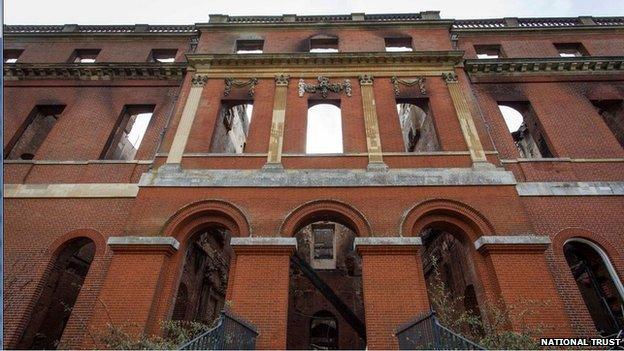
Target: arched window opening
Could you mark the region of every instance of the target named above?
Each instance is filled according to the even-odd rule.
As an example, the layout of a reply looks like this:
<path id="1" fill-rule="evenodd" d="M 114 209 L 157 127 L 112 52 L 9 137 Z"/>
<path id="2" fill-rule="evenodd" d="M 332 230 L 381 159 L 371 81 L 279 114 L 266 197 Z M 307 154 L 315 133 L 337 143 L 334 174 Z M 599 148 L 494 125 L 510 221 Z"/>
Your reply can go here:
<path id="1" fill-rule="evenodd" d="M 183 270 L 172 316 L 174 320 L 196 321 L 210 323 L 218 317 L 225 304 L 225 298 L 230 260 L 232 255 L 229 244 L 231 235 L 227 229 L 220 227 L 213 227 L 197 233 L 187 249 Z"/>
<path id="2" fill-rule="evenodd" d="M 457 319 L 465 313 L 481 319 L 481 314 L 477 294 L 474 287 L 479 284 L 471 255 L 471 248 L 456 237 L 455 233 L 441 227 L 433 226 L 424 230 L 421 235 L 423 243 L 423 252 L 422 256 L 424 275 L 429 294 L 429 299 L 433 309 L 439 311 L 443 310 L 454 315 L 448 317 Z M 470 331 L 470 326 L 465 325 L 466 331 Z"/>
<path id="3" fill-rule="evenodd" d="M 308 109 L 306 141 L 306 154 L 343 153 L 343 146 L 342 123 L 341 112 L 340 108 L 331 104 L 322 103 L 313 106 Z"/>
<path id="4" fill-rule="evenodd" d="M 316 350 L 334 350 L 339 348 L 338 339 L 338 325 L 336 317 L 330 311 L 319 311 L 313 315 L 310 321 L 309 342 L 309 349 Z"/>
<path id="5" fill-rule="evenodd" d="M 613 269 L 607 257 L 601 249 L 591 242 L 581 239 L 574 239 L 567 242 L 564 246 L 564 254 L 583 299 L 599 333 L 604 336 L 616 333 L 624 328 L 624 305 L 622 293 L 622 284 Z"/>
<path id="6" fill-rule="evenodd" d="M 252 101 L 243 103 L 223 103 L 221 108 L 220 115 L 217 121 L 213 135 L 210 151 L 212 153 L 235 153 L 239 154 L 244 152 L 249 132 L 253 109 Z"/>
<path id="7" fill-rule="evenodd" d="M 95 243 L 87 238 L 80 238 L 74 240 L 66 245 L 57 256 L 51 270 L 46 278 L 43 290 L 34 308 L 29 322 L 17 347 L 19 349 L 56 349 L 58 346 L 89 269 L 95 253 Z"/>
<path id="8" fill-rule="evenodd" d="M 499 109 L 511 134 L 515 144 L 522 158 L 544 158 L 553 157 L 537 119 L 534 111 L 528 102 L 514 102 L 512 103 L 499 104 Z"/>
<path id="9" fill-rule="evenodd" d="M 356 233 L 345 223 L 335 222 L 333 216 L 319 215 L 309 220 L 295 235 L 297 242 L 297 251 L 293 258 L 290 273 L 289 310 L 287 336 L 287 349 L 364 349 L 367 341 L 360 336 L 364 334 L 358 330 L 359 326 L 346 318 L 337 319 L 336 316 L 350 314 L 364 324 L 364 304 L 363 306 L 361 259 L 352 248 Z"/>
<path id="10" fill-rule="evenodd" d="M 418 152 L 435 151 L 439 150 L 439 142 L 428 104 L 426 101 L 417 101 L 397 103 L 397 109 L 406 152 Z"/>

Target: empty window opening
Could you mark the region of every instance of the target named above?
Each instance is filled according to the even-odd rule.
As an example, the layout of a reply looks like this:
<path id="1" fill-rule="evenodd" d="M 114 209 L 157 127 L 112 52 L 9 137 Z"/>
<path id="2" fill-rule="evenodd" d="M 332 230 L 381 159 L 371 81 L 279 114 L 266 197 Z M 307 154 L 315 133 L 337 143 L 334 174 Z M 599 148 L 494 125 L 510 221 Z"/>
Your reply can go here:
<path id="1" fill-rule="evenodd" d="M 385 52 L 408 52 L 413 51 L 412 42 L 411 37 L 398 37 L 394 38 L 385 38 Z"/>
<path id="2" fill-rule="evenodd" d="M 310 48 L 309 52 L 314 53 L 334 53 L 339 52 L 338 41 L 338 37 L 326 36 L 316 36 L 311 38 L 309 42 L 310 44 Z"/>
<path id="3" fill-rule="evenodd" d="M 338 341 L 338 325 L 337 320 L 334 314 L 328 311 L 319 311 L 313 315 L 310 321 L 310 328 L 309 332 L 310 338 L 308 349 L 315 350 L 334 350 L 339 348 Z"/>
<path id="4" fill-rule="evenodd" d="M 225 295 L 227 287 L 229 265 L 232 254 L 229 244 L 231 236 L 230 231 L 221 227 L 213 227 L 199 232 L 194 237 L 187 250 L 183 269 L 174 306 L 172 319 L 176 320 L 204 322 L 209 324 L 217 318 L 225 305 Z"/>
<path id="5" fill-rule="evenodd" d="M 306 154 L 312 154 L 337 153 L 343 153 L 343 144 L 341 110 L 336 105 L 322 103 L 313 106 L 308 109 L 307 122 L 306 147 Z"/>
<path id="6" fill-rule="evenodd" d="M 4 63 L 15 63 L 17 62 L 20 55 L 22 54 L 23 50 L 19 49 L 8 49 L 3 52 Z"/>
<path id="7" fill-rule="evenodd" d="M 553 155 L 549 148 L 543 133 L 533 110 L 528 102 L 516 102 L 510 103 L 499 104 L 499 108 L 509 130 L 520 155 L 523 158 L 551 158 Z"/>
<path id="8" fill-rule="evenodd" d="M 10 141 L 7 147 L 10 152 L 5 154 L 5 158 L 13 160 L 19 159 L 26 160 L 30 160 L 34 158 L 38 150 L 56 123 L 60 115 L 64 111 L 65 105 L 49 105 L 41 106 L 35 107 L 20 129 L 16 134 L 18 137 Z"/>
<path id="9" fill-rule="evenodd" d="M 602 100 L 598 101 L 592 101 L 592 103 L 596 108 L 599 114 L 601 115 L 605 122 L 617 139 L 622 147 L 624 148 L 624 104 L 622 100 Z"/>
<path id="10" fill-rule="evenodd" d="M 364 312 L 361 257 L 354 251 L 353 244 L 357 235 L 346 219 L 331 212 L 321 211 L 309 216 L 293 236 L 297 239 L 297 248 L 290 265 L 289 299 L 287 337 L 287 349 L 366 349 L 366 340 L 363 334 L 365 318 Z"/>
<path id="11" fill-rule="evenodd" d="M 426 100 L 414 100 L 397 103 L 397 110 L 406 152 L 418 152 L 435 151 L 439 150 L 439 142 L 428 103 Z"/>
<path id="12" fill-rule="evenodd" d="M 175 58 L 177 53 L 177 49 L 153 49 L 150 54 L 148 61 L 153 62 L 167 63 L 171 63 L 175 62 Z"/>
<path id="13" fill-rule="evenodd" d="M 100 51 L 100 49 L 76 49 L 70 58 L 69 62 L 78 63 L 94 63 Z"/>
<path id="14" fill-rule="evenodd" d="M 130 105 L 125 107 L 120 117 L 114 132 L 109 140 L 107 148 L 103 158 L 111 160 L 133 160 L 135 157 L 146 132 L 152 117 L 154 109 L 153 105 L 144 106 L 138 105 Z"/>
<path id="15" fill-rule="evenodd" d="M 244 152 L 249 133 L 253 110 L 253 106 L 252 102 L 235 103 L 231 102 L 224 102 L 217 120 L 212 140 L 210 151 L 212 153 L 235 153 L 239 154 Z"/>
<path id="16" fill-rule="evenodd" d="M 494 59 L 503 57 L 501 47 L 500 45 L 475 45 L 475 49 L 477 56 L 478 59 Z"/>
<path id="17" fill-rule="evenodd" d="M 479 296 L 476 287 L 480 286 L 475 269 L 472 257 L 472 250 L 466 235 L 459 227 L 445 223 L 426 228 L 420 235 L 423 242 L 423 251 L 421 257 L 426 285 L 429 291 L 429 296 L 432 308 L 437 310 L 441 308 L 456 311 L 457 316 L 465 312 L 474 318 L 480 319 Z M 475 333 L 474 326 L 466 323 L 457 327 L 461 329 L 457 331 L 474 340 Z M 443 302 L 446 306 L 435 305 Z M 440 299 L 443 294 L 446 298 Z"/>
<path id="18" fill-rule="evenodd" d="M 555 43 L 554 45 L 558 51 L 560 57 L 575 57 L 588 56 L 587 52 L 581 43 Z"/>
<path id="19" fill-rule="evenodd" d="M 69 243 L 57 256 L 50 272 L 45 279 L 42 292 L 33 310 L 29 323 L 23 333 L 17 349 L 57 349 L 63 333 L 88 272 L 95 253 L 95 244 L 88 238 L 79 238 Z"/>
<path id="20" fill-rule="evenodd" d="M 263 53 L 264 40 L 236 40 L 236 54 L 256 54 Z"/>
<path id="21" fill-rule="evenodd" d="M 582 297 L 593 320 L 597 330 L 602 336 L 613 335 L 624 328 L 624 303 L 622 293 L 622 284 L 614 271 L 605 253 L 594 244 L 584 239 L 573 239 L 564 245 L 564 251 L 565 257 Z"/>

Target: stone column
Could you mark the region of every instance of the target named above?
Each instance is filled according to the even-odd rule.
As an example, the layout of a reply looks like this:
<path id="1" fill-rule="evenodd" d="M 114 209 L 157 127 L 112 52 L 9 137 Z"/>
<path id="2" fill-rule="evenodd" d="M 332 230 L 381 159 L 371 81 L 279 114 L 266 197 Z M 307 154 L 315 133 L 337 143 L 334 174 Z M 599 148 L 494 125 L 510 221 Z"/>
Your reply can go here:
<path id="1" fill-rule="evenodd" d="M 284 132 L 285 114 L 287 95 L 287 89 L 290 77 L 288 75 L 280 74 L 275 77 L 276 87 L 274 98 L 274 103 L 272 119 L 271 129 L 267 162 L 263 168 L 266 170 L 282 170 L 283 168 L 281 162 L 282 149 Z"/>
<path id="2" fill-rule="evenodd" d="M 355 239 L 354 246 L 362 258 L 362 276 L 368 349 L 398 349 L 398 340 L 394 334 L 397 327 L 430 309 L 420 255 L 421 239 L 417 237 L 362 237 Z"/>
<path id="3" fill-rule="evenodd" d="M 544 328 L 540 333 L 540 337 L 573 337 L 572 329 L 561 298 L 556 289 L 554 281 L 549 269 L 544 251 L 550 246 L 550 238 L 543 236 L 538 236 L 518 235 L 520 236 L 483 236 L 476 240 L 474 244 L 477 250 L 484 255 L 486 261 L 493 273 L 500 291 L 501 301 L 510 312 L 509 316 L 513 329 L 520 330 L 524 326 L 531 326 L 539 328 L 542 324 Z"/>
<path id="4" fill-rule="evenodd" d="M 179 242 L 173 237 L 109 237 L 108 244 L 114 253 L 95 306 L 93 315 L 88 326 L 91 335 L 98 335 L 107 330 L 107 324 L 113 325 L 127 332 L 136 334 L 147 333 L 155 329 L 160 321 L 154 320 L 152 313 L 157 302 L 157 297 L 162 287 L 163 274 L 170 256 L 179 249 Z M 99 341 L 86 337 L 84 348 L 100 348 Z"/>
<path id="5" fill-rule="evenodd" d="M 192 79 L 192 83 L 189 94 L 185 103 L 181 118 L 179 123 L 166 161 L 166 165 L 177 166 L 181 165 L 182 158 L 187 142 L 195 117 L 202 93 L 204 87 L 207 81 L 207 76 L 195 74 Z"/>
<path id="6" fill-rule="evenodd" d="M 285 349 L 287 340 L 288 307 L 289 289 L 290 257 L 297 250 L 296 238 L 268 237 L 247 237 L 245 238 L 231 238 L 231 246 L 235 254 L 230 270 L 227 296 L 227 300 L 231 302 L 231 310 L 251 323 L 258 329 L 259 334 L 256 344 L 257 349 Z"/>
<path id="7" fill-rule="evenodd" d="M 358 77 L 360 82 L 362 97 L 363 109 L 366 134 L 367 148 L 369 161 L 367 169 L 370 170 L 385 170 L 388 168 L 383 161 L 380 137 L 373 87 L 373 77 L 370 75 L 362 75 Z"/>
<path id="8" fill-rule="evenodd" d="M 457 74 L 453 73 L 444 73 L 442 76 L 448 87 L 455 110 L 458 117 L 464 138 L 470 152 L 473 165 L 480 164 L 487 164 L 486 156 L 475 126 L 467 101 L 458 82 Z"/>

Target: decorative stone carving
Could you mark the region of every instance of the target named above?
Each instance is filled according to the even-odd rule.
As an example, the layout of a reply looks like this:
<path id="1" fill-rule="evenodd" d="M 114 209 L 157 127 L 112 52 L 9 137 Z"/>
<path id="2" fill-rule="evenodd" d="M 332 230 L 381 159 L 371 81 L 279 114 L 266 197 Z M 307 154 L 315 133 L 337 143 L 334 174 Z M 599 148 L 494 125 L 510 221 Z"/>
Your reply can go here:
<path id="1" fill-rule="evenodd" d="M 364 74 L 366 75 L 360 75 L 358 78 L 361 86 L 362 85 L 372 85 L 373 83 L 374 77 L 370 75 Z"/>
<path id="2" fill-rule="evenodd" d="M 281 74 L 280 74 L 275 77 L 276 85 L 277 86 L 288 86 L 290 77 L 289 75 Z"/>
<path id="3" fill-rule="evenodd" d="M 240 81 L 233 78 L 225 78 L 225 85 L 224 96 L 228 96 L 231 93 L 232 87 L 240 88 L 250 86 L 248 94 L 249 97 L 253 97 L 255 92 L 255 87 L 258 82 L 258 78 L 251 78 L 246 81 Z"/>
<path id="4" fill-rule="evenodd" d="M 442 73 L 442 77 L 447 84 L 450 83 L 456 83 L 458 82 L 458 78 L 457 74 L 453 72 L 448 72 L 450 73 Z"/>
<path id="5" fill-rule="evenodd" d="M 205 85 L 208 80 L 208 76 L 206 75 L 201 75 L 197 74 L 192 77 L 192 86 L 202 87 L 205 86 Z"/>
<path id="6" fill-rule="evenodd" d="M 319 83 L 316 85 L 308 84 L 302 79 L 299 80 L 298 89 L 298 93 L 299 97 L 303 97 L 304 93 L 320 93 L 323 98 L 327 98 L 329 92 L 339 93 L 344 90 L 345 94 L 350 98 L 352 94 L 352 87 L 349 79 L 345 79 L 343 83 L 330 83 L 328 77 L 319 76 L 317 79 Z"/>
<path id="7" fill-rule="evenodd" d="M 425 77 L 417 77 L 411 80 L 407 80 L 401 79 L 394 75 L 391 79 L 395 96 L 399 96 L 400 92 L 400 84 L 402 84 L 410 87 L 416 85 L 418 85 L 421 94 L 424 95 L 427 93 L 424 85 L 425 81 Z"/>

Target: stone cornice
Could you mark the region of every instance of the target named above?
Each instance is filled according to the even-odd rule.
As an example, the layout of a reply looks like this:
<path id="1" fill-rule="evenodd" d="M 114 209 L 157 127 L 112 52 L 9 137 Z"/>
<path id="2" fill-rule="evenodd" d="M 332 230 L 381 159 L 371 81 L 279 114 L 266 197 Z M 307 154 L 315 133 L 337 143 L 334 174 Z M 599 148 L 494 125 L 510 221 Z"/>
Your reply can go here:
<path id="1" fill-rule="evenodd" d="M 127 79 L 138 80 L 182 80 L 186 70 L 187 63 L 94 63 L 90 64 L 74 63 L 37 63 L 29 64 L 23 63 L 7 64 L 5 63 L 3 68 L 4 80 L 23 80 L 58 79 L 83 80 L 123 80 Z"/>
<path id="2" fill-rule="evenodd" d="M 381 66 L 385 65 L 400 66 L 412 66 L 416 64 L 426 66 L 440 66 L 453 67 L 462 63 L 463 51 L 419 51 L 417 52 L 370 52 L 348 53 L 291 53 L 269 54 L 186 54 L 189 64 L 199 70 L 204 69 L 223 68 L 258 67 L 278 67 L 282 68 L 303 67 L 317 67 L 321 65 L 325 67 L 370 66 Z"/>
<path id="3" fill-rule="evenodd" d="M 563 30 L 612 29 L 620 29 L 624 28 L 624 17 L 601 17 L 581 16 L 579 17 L 537 18 L 519 18 L 513 17 L 494 19 L 477 19 L 455 20 L 451 28 L 453 32 L 466 32 L 519 31 Z"/>
<path id="4" fill-rule="evenodd" d="M 571 74 L 620 73 L 624 72 L 624 56 L 614 56 L 598 57 L 594 56 L 592 57 L 574 57 L 534 58 L 512 58 L 490 59 L 475 59 L 465 60 L 464 65 L 466 71 L 470 76 L 487 75 L 512 75 L 516 76 L 520 75 L 549 74 Z"/>
<path id="5" fill-rule="evenodd" d="M 151 35 L 149 36 L 157 35 L 194 36 L 198 32 L 195 25 L 149 25 L 145 24 L 125 25 L 88 25 L 66 24 L 64 25 L 5 25 L 3 28 L 5 37 L 16 36 L 108 36 L 112 35 L 116 36 L 121 35 Z"/>

